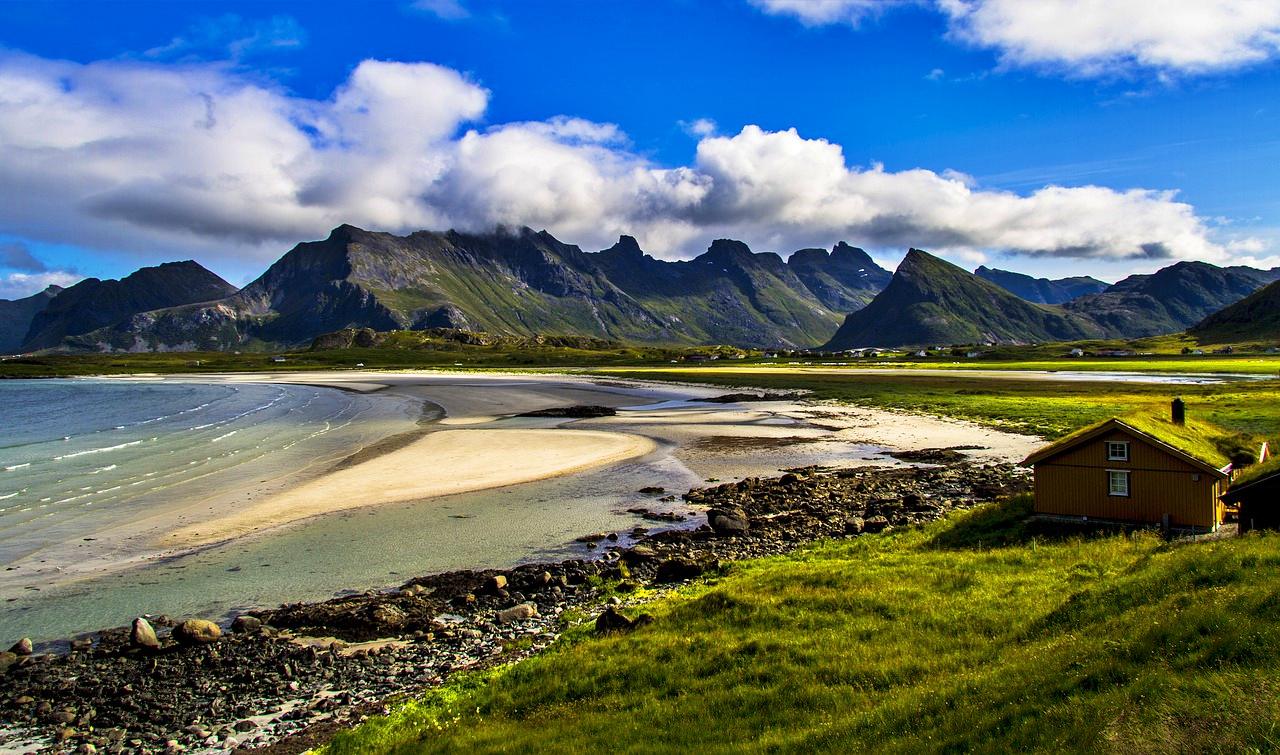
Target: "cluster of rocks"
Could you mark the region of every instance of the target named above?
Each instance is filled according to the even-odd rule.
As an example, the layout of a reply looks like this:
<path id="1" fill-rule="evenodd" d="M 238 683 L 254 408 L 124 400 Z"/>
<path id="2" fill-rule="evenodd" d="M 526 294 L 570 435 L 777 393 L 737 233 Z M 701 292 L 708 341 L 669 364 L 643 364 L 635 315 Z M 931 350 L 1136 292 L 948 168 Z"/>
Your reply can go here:
<path id="1" fill-rule="evenodd" d="M 383 700 L 438 685 L 452 673 L 525 657 L 548 646 L 571 622 L 592 615 L 599 632 L 628 631 L 652 620 L 648 616 L 626 617 L 617 603 L 603 601 L 602 585 L 624 595 L 642 584 L 676 583 L 719 570 L 723 561 L 779 553 L 818 538 L 847 537 L 925 522 L 952 510 L 1025 489 L 1027 477 L 1013 466 L 960 464 L 923 468 L 830 470 L 803 468 L 773 479 L 753 478 L 685 493 L 685 503 L 706 511 L 680 514 L 675 527 L 650 534 L 631 531 L 628 545 L 613 532 L 589 536 L 592 558 L 528 565 L 504 571 L 460 571 L 417 578 L 390 592 L 372 591 L 316 603 L 297 603 L 238 616 L 227 634 L 214 622 L 141 616 L 131 626 L 100 632 L 73 642 L 69 654 L 37 654 L 28 640 L 0 657 L 0 749 L 22 749 L 25 741 L 51 752 L 170 752 L 269 747 L 275 752 L 298 752 L 323 741 L 327 733 L 382 711 Z"/>

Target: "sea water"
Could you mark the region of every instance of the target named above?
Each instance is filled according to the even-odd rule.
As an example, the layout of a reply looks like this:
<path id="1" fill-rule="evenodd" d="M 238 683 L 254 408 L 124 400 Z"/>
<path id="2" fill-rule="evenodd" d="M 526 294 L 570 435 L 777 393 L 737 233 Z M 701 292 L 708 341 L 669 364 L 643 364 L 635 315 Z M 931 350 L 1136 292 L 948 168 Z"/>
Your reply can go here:
<path id="1" fill-rule="evenodd" d="M 88 538 L 110 527 L 192 503 L 210 494 L 255 485 L 325 464 L 385 435 L 415 427 L 417 407 L 408 403 L 311 386 L 171 380 L 72 379 L 0 381 L 0 564 L 7 565 L 59 543 Z"/>

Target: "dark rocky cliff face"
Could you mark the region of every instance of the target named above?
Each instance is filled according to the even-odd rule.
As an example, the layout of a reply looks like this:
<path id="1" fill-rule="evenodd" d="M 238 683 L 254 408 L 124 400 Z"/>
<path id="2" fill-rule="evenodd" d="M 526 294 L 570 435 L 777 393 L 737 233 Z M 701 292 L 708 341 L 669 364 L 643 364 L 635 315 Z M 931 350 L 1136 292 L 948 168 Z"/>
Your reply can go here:
<path id="1" fill-rule="evenodd" d="M 220 300 L 235 293 L 235 287 L 193 261 L 184 261 L 143 268 L 120 280 L 86 279 L 60 292 L 34 317 L 24 340 L 23 350 L 33 350 L 58 346 L 65 337 L 81 335 L 118 322 L 135 314 L 185 304 Z"/>
<path id="2" fill-rule="evenodd" d="M 10 354 L 20 351 L 35 316 L 46 309 L 48 305 L 63 289 L 58 286 L 50 286 L 44 290 L 31 296 L 15 300 L 0 300 L 0 354 Z"/>

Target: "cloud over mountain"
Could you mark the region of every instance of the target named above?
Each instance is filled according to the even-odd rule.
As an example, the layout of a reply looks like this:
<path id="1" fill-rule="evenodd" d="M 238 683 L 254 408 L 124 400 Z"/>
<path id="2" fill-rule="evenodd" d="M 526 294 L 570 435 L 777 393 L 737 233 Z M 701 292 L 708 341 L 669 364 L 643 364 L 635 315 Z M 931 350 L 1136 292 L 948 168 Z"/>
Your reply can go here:
<path id="1" fill-rule="evenodd" d="M 942 251 L 996 250 L 1033 255 L 1118 258 L 1165 257 L 1216 260 L 1227 254 L 1194 209 L 1164 190 L 1048 186 L 1026 195 L 985 189 L 957 172 L 851 164 L 840 145 L 789 130 L 770 131 L 748 124 L 732 135 L 702 128 L 694 160 L 688 166 L 658 166 L 632 148 L 618 126 L 568 117 L 482 126 L 491 93 L 455 70 L 432 64 L 364 60 L 327 99 L 309 99 L 226 64 L 119 61 L 77 63 L 4 52 L 0 59 L 0 191 L 12 199 L 0 206 L 0 229 L 29 238 L 101 247 L 194 250 L 206 254 L 275 256 L 281 246 L 345 222 L 393 231 L 433 228 L 486 229 L 498 224 L 541 226 L 584 246 L 605 246 L 621 233 L 635 234 L 646 248 L 668 257 L 691 256 L 719 236 L 732 235 L 760 247 L 788 250 L 844 238 L 887 247 L 922 245 Z"/>

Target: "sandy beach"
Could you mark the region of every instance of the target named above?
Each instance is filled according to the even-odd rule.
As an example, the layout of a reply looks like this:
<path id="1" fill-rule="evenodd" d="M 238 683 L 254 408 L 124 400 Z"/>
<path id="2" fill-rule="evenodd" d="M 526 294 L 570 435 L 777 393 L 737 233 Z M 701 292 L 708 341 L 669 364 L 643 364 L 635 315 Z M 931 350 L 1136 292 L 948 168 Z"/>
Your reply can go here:
<path id="1" fill-rule="evenodd" d="M 620 433 L 540 429 L 476 430 L 444 430 L 431 433 L 404 447 L 323 476 L 203 524 L 184 527 L 167 536 L 165 547 L 184 548 L 220 541 L 321 514 L 374 505 L 412 501 L 527 482 L 557 476 L 644 455 L 655 448 L 654 442 L 641 436 Z"/>

